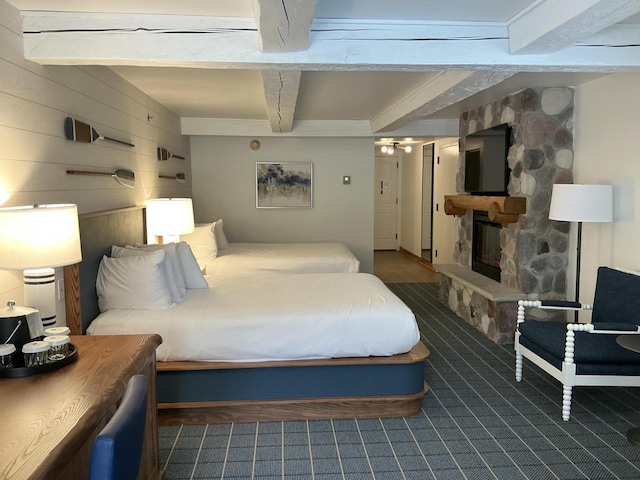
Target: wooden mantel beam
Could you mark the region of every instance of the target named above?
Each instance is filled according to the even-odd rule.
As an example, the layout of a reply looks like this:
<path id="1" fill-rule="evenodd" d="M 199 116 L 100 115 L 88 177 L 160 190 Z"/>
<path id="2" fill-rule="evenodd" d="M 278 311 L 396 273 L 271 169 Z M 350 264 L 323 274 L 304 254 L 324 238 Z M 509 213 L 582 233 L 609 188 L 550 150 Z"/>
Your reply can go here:
<path id="1" fill-rule="evenodd" d="M 509 26 L 510 53 L 529 54 L 551 53 L 587 39 L 598 32 L 640 12 L 640 0 L 545 0 L 534 5 L 532 9 L 521 15 L 511 22 Z"/>
<path id="2" fill-rule="evenodd" d="M 41 64 L 60 65 L 123 65 L 320 71 L 401 71 L 484 70 L 517 72 L 538 71 L 579 71 L 598 72 L 637 71 L 640 66 L 640 32 L 636 25 L 616 25 L 598 33 L 596 40 L 586 40 L 553 53 L 526 55 L 510 55 L 509 50 L 509 33 L 506 25 L 416 22 L 404 24 L 397 23 L 315 20 L 311 28 L 309 49 L 296 52 L 263 52 L 258 48 L 259 38 L 255 19 L 165 15 L 142 15 L 23 12 L 23 29 L 25 58 Z"/>

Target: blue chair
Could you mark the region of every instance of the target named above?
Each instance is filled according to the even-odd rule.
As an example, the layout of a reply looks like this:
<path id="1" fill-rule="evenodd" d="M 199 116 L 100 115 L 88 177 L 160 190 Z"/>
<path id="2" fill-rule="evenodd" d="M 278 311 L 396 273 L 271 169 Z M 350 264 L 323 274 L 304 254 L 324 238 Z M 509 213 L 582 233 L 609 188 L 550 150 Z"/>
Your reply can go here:
<path id="1" fill-rule="evenodd" d="M 615 341 L 619 335 L 640 335 L 640 275 L 600 266 L 597 273 L 596 289 L 593 306 L 576 302 L 556 301 L 519 301 L 517 327 L 515 338 L 516 366 L 516 381 L 521 382 L 523 357 L 531 361 L 563 384 L 562 418 L 568 422 L 570 415 L 572 390 L 573 386 L 640 386 L 640 355 L 622 347 Z M 533 320 L 525 320 L 525 307 L 559 310 L 592 310 L 591 323 L 569 323 Z"/>
<path id="2" fill-rule="evenodd" d="M 139 471 L 144 438 L 147 404 L 147 378 L 143 375 L 135 375 L 128 381 L 120 404 L 116 412 L 96 438 L 91 455 L 89 475 L 89 480 L 136 480 Z"/>

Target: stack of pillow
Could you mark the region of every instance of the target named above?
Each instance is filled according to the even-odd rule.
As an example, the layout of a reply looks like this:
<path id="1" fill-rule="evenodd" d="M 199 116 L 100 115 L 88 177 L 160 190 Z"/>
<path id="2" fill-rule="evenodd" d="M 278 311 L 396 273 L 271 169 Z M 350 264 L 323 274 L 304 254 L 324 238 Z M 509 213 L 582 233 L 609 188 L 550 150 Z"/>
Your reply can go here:
<path id="1" fill-rule="evenodd" d="M 209 288 L 189 244 L 183 241 L 176 243 L 170 243 L 162 245 L 137 245 L 124 247 L 112 246 L 111 258 L 104 256 L 99 267 L 96 283 L 99 307 L 102 312 L 112 309 L 153 309 L 168 308 L 183 301 L 188 289 L 196 289 Z"/>
<path id="2" fill-rule="evenodd" d="M 214 259 L 218 256 L 218 252 L 229 247 L 229 243 L 224 232 L 223 220 L 221 219 L 212 223 L 196 225 L 194 233 L 180 237 L 189 244 L 203 272 L 204 272 L 207 261 Z"/>

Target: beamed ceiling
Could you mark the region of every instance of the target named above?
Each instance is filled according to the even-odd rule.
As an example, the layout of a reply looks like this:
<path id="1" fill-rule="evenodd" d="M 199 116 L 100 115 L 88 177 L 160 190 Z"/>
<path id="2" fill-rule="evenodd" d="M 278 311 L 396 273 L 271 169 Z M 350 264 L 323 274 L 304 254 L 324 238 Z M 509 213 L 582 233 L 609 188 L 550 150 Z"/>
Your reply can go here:
<path id="1" fill-rule="evenodd" d="M 183 134 L 341 136 L 446 135 L 455 132 L 459 113 L 528 86 L 576 85 L 607 73 L 640 71 L 640 0 L 458 0 L 436 1 L 412 0 L 185 0 L 109 1 L 65 0 L 8 0 L 22 12 L 25 58 L 44 65 L 104 65 L 182 117 Z"/>

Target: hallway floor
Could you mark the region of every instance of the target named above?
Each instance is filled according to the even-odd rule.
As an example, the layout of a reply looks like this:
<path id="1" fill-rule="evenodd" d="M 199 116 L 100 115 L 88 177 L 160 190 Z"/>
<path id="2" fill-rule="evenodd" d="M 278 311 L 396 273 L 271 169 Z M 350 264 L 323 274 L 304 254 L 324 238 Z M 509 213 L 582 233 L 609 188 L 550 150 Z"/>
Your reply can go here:
<path id="1" fill-rule="evenodd" d="M 409 255 L 400 251 L 390 250 L 379 250 L 374 252 L 374 274 L 385 283 L 434 283 L 439 281 L 439 275 L 435 272 Z"/>

